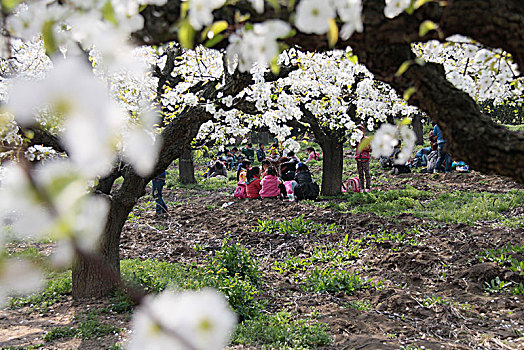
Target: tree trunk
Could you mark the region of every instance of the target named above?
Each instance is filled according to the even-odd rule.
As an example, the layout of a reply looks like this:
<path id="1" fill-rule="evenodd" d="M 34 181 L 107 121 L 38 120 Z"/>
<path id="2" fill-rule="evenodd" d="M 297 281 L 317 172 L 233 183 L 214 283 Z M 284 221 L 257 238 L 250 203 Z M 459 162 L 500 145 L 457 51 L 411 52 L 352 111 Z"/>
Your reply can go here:
<path id="1" fill-rule="evenodd" d="M 416 138 L 416 145 L 423 145 L 424 141 L 422 118 L 420 114 L 416 114 L 412 121 L 413 130 L 415 134 Z"/>
<path id="2" fill-rule="evenodd" d="M 190 148 L 185 148 L 179 160 L 179 178 L 181 183 L 184 184 L 196 183 L 197 182 L 195 178 L 194 171 L 194 165 L 192 156 L 192 152 Z"/>
<path id="3" fill-rule="evenodd" d="M 99 246 L 99 250 L 96 255 L 78 252 L 73 263 L 72 274 L 72 294 L 74 298 L 98 297 L 106 295 L 120 285 L 120 264 L 119 251 L 120 235 L 125 222 L 136 201 L 131 199 L 132 193 L 125 201 L 118 197 L 111 201 L 108 217 L 104 232 L 101 236 Z"/>
<path id="4" fill-rule="evenodd" d="M 343 166 L 343 142 L 341 142 L 336 139 L 326 139 L 319 143 L 323 152 L 323 167 L 322 178 L 321 195 L 326 196 L 334 196 L 341 193 Z"/>

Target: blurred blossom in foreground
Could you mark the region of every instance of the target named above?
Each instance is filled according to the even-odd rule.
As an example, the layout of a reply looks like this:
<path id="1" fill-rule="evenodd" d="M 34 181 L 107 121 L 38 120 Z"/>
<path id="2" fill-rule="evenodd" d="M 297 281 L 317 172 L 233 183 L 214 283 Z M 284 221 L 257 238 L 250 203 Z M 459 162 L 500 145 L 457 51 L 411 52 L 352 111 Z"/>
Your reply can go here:
<path id="1" fill-rule="evenodd" d="M 44 108 L 49 108 L 54 114 L 63 118 L 64 132 L 62 138 L 69 152 L 70 158 L 82 171 L 86 176 L 93 177 L 97 175 L 105 175 L 110 169 L 115 157 L 115 150 L 119 137 L 119 132 L 125 120 L 123 113 L 110 98 L 104 83 L 95 77 L 87 61 L 83 58 L 58 59 L 54 66 L 45 79 L 41 81 L 18 80 L 14 82 L 9 95 L 8 109 L 14 114 L 18 123 L 23 126 L 29 126 L 35 123 L 39 118 L 38 113 Z"/>
<path id="2" fill-rule="evenodd" d="M 0 306 L 6 302 L 9 295 L 27 294 L 38 290 L 42 288 L 44 279 L 42 271 L 31 263 L 25 260 L 17 259 L 4 259 L 0 261 Z"/>
<path id="3" fill-rule="evenodd" d="M 20 164 L 12 163 L 6 165 L 0 189 L 0 218 L 2 222 L 2 231 L 14 233 L 18 237 L 22 239 L 38 239 L 47 235 L 56 240 L 60 246 L 64 246 L 63 240 L 72 248 L 73 240 L 78 248 L 87 251 L 92 251 L 97 247 L 97 243 L 105 225 L 109 208 L 109 204 L 106 199 L 91 195 L 86 180 L 72 163 L 67 160 L 52 160 L 36 166 L 33 170 L 33 182 L 31 182 L 26 172 Z"/>
<path id="4" fill-rule="evenodd" d="M 395 161 L 396 164 L 403 164 L 407 162 L 412 153 L 415 143 L 415 133 L 406 125 L 395 126 L 386 123 L 379 128 L 375 134 L 371 143 L 373 151 L 373 155 L 376 159 L 382 156 L 389 157 L 392 153 L 394 147 L 401 141 L 404 143 L 401 151 Z"/>
<path id="5" fill-rule="evenodd" d="M 222 349 L 228 344 L 230 336 L 236 323 L 236 316 L 232 311 L 224 297 L 213 289 L 204 289 L 199 291 L 187 291 L 179 293 L 168 291 L 156 296 L 148 296 L 140 307 L 135 313 L 132 320 L 133 334 L 127 349 L 134 350 L 140 350 L 147 349 L 151 350 L 182 349 L 194 348 L 200 350 L 207 350 Z"/>

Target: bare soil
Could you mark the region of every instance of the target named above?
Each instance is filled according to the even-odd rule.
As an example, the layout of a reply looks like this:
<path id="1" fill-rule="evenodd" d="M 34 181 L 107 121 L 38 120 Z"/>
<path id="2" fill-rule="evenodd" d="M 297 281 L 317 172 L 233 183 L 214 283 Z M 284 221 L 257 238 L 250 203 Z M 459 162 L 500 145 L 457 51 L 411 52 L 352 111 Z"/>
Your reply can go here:
<path id="1" fill-rule="evenodd" d="M 172 262 L 201 262 L 220 247 L 226 236 L 250 249 L 259 260 L 264 276 L 263 298 L 269 300 L 269 311 L 289 310 L 299 318 L 319 314 L 319 320 L 328 324 L 335 341 L 325 349 L 397 349 L 401 348 L 450 349 L 524 349 L 524 295 L 516 296 L 508 292 L 488 294 L 483 289 L 484 283 L 498 277 L 516 282 L 524 282 L 524 277 L 492 263 L 480 262 L 476 255 L 481 251 L 507 245 L 524 245 L 524 230 L 497 227 L 491 222 L 478 222 L 474 225 L 440 223 L 404 214 L 385 218 L 372 213 L 354 215 L 310 204 L 269 200 L 240 201 L 232 198 L 233 189 L 214 191 L 178 189 L 165 191 L 165 201 L 182 203 L 170 208 L 168 217 L 156 218 L 153 207 L 146 211 L 135 208 L 136 220 L 126 222 L 121 241 L 121 258 L 157 259 Z M 362 255 L 349 269 L 383 284 L 383 288 L 358 291 L 352 295 L 344 293 L 317 293 L 305 292 L 292 274 L 278 274 L 272 267 L 275 261 L 283 260 L 288 253 L 298 256 L 307 256 L 315 246 L 341 242 L 345 236 L 366 240 L 367 234 L 381 232 L 407 232 L 418 244 L 408 245 L 392 241 L 363 245 Z M 41 344 L 43 349 L 106 349 L 116 342 L 127 339 L 129 315 L 107 314 L 104 321 L 125 329 L 117 335 L 94 340 L 64 339 L 46 343 L 42 339 L 44 333 L 54 327 L 74 324 L 73 315 L 91 308 L 102 307 L 109 302 L 94 300 L 74 301 L 67 297 L 46 314 L 37 314 L 28 308 L 19 310 L 0 310 L 0 347 L 14 347 Z M 418 189 L 441 192 L 464 191 L 500 193 L 523 187 L 502 177 L 482 175 L 474 172 L 467 174 L 407 174 L 394 177 L 386 183 L 374 187 L 375 191 L 385 191 L 410 185 Z M 301 214 L 319 224 L 337 223 L 338 230 L 330 235 L 293 235 L 258 233 L 253 230 L 258 220 L 288 220 Z M 371 306 L 371 310 L 360 310 L 348 306 L 355 301 L 365 301 Z M 507 218 L 524 216 L 524 208 L 517 208 L 506 214 Z M 39 248 L 47 253 L 53 246 L 42 244 Z"/>

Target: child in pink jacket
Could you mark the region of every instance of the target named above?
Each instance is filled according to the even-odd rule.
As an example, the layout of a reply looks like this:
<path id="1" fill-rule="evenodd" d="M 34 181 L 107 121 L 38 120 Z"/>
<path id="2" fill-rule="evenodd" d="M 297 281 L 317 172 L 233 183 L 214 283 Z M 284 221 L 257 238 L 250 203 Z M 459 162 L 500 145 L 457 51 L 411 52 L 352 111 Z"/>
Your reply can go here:
<path id="1" fill-rule="evenodd" d="M 262 189 L 260 190 L 260 194 L 261 198 L 277 198 L 280 193 L 279 185 L 281 182 L 277 176 L 276 169 L 271 166 L 266 169 L 266 174 L 261 182 Z"/>

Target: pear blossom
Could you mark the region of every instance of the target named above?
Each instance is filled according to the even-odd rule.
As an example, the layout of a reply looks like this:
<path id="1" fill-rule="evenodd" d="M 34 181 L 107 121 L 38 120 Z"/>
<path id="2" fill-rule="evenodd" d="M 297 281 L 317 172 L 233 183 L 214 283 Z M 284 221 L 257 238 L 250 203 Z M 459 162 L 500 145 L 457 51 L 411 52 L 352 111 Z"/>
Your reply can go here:
<path id="1" fill-rule="evenodd" d="M 132 320 L 132 326 L 133 332 L 128 346 L 128 350 L 141 349 L 159 350 L 168 349 L 188 349 L 187 344 L 196 349 L 218 350 L 225 347 L 236 323 L 236 316 L 231 310 L 224 297 L 214 290 L 210 289 L 205 289 L 198 291 L 189 291 L 177 293 L 170 291 L 166 291 L 157 296 L 148 296 L 144 302 L 135 313 Z"/>
<path id="2" fill-rule="evenodd" d="M 189 0 L 189 21 L 191 25 L 195 30 L 199 30 L 213 22 L 213 18 L 212 11 L 222 6 L 225 2 L 225 0 Z"/>
<path id="3" fill-rule="evenodd" d="M 26 260 L 18 259 L 4 259 L 0 261 L 0 306 L 6 302 L 9 295 L 14 295 L 27 294 L 32 292 L 36 292 L 43 287 L 44 279 L 43 272 L 38 267 Z"/>
<path id="4" fill-rule="evenodd" d="M 399 15 L 400 14 L 411 5 L 412 0 L 386 0 L 386 5 L 384 11 L 385 16 L 389 18 L 393 18 Z"/>
<path id="5" fill-rule="evenodd" d="M 329 20 L 335 17 L 335 11 L 329 2 L 322 0 L 303 0 L 296 6 L 296 15 L 295 26 L 301 31 L 305 33 L 326 34 L 329 29 Z"/>

